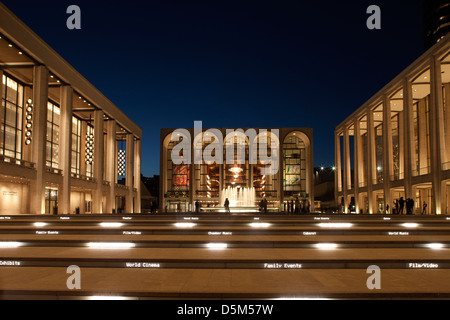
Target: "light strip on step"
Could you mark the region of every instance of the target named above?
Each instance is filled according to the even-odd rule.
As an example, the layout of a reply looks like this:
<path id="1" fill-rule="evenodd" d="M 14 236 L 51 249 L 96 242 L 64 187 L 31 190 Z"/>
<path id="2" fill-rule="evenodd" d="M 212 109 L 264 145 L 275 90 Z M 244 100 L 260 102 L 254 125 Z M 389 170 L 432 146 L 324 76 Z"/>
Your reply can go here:
<path id="1" fill-rule="evenodd" d="M 228 247 L 227 243 L 209 243 L 205 246 L 209 249 L 216 250 L 223 250 L 228 248 Z"/>
<path id="2" fill-rule="evenodd" d="M 318 226 L 322 228 L 350 228 L 354 225 L 351 223 L 319 223 Z"/>
<path id="3" fill-rule="evenodd" d="M 445 248 L 444 244 L 440 243 L 428 243 L 430 244 L 425 244 L 425 247 L 432 249 L 437 250 Z"/>
<path id="4" fill-rule="evenodd" d="M 101 227 L 112 228 L 122 227 L 124 225 L 123 223 L 115 222 L 102 222 L 104 223 L 100 223 L 100 225 Z"/>
<path id="5" fill-rule="evenodd" d="M 406 228 L 416 228 L 420 225 L 417 223 L 404 223 L 400 226 L 402 226 Z"/>
<path id="6" fill-rule="evenodd" d="M 47 226 L 47 223 L 41 222 L 35 222 L 33 225 L 36 227 L 42 227 Z"/>
<path id="7" fill-rule="evenodd" d="M 0 242 L 0 248 L 15 248 L 19 247 L 23 245 L 23 243 L 19 242 Z"/>
<path id="8" fill-rule="evenodd" d="M 117 243 L 95 242 L 91 242 L 87 244 L 89 248 L 98 249 L 127 249 L 134 248 L 136 244 L 132 243 Z"/>
<path id="9" fill-rule="evenodd" d="M 180 223 L 175 223 L 174 226 L 178 228 L 191 228 L 196 226 L 196 224 L 194 223 L 188 223 L 182 222 Z"/>
<path id="10" fill-rule="evenodd" d="M 324 250 L 333 250 L 337 248 L 337 244 L 333 243 L 318 243 L 314 245 L 317 249 Z"/>
<path id="11" fill-rule="evenodd" d="M 269 223 L 257 222 L 253 222 L 255 223 L 250 223 L 249 225 L 254 228 L 267 228 L 271 226 L 271 224 Z"/>

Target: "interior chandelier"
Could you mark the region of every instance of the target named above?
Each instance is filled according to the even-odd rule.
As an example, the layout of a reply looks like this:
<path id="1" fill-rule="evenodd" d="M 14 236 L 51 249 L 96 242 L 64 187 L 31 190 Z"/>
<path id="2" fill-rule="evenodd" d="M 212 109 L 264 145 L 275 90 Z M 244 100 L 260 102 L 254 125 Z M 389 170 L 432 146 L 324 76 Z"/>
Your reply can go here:
<path id="1" fill-rule="evenodd" d="M 242 168 L 238 167 L 233 167 L 230 169 L 228 170 L 234 174 L 239 174 L 243 172 L 244 170 Z"/>

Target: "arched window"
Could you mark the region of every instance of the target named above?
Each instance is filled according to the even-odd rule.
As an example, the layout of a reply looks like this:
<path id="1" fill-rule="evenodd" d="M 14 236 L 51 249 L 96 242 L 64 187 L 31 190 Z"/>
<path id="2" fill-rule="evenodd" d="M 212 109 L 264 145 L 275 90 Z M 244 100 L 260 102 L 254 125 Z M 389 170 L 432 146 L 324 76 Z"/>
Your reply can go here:
<path id="1" fill-rule="evenodd" d="M 241 187 L 245 188 L 249 186 L 249 145 L 248 137 L 244 133 L 237 131 L 230 133 L 226 136 L 224 144 L 224 170 L 223 174 L 224 184 L 224 188 L 233 187 Z"/>
<path id="2" fill-rule="evenodd" d="M 261 159 L 261 148 L 265 148 L 262 153 L 266 153 L 267 158 L 274 156 L 278 157 L 279 149 L 279 138 L 271 132 L 266 131 L 261 133 L 256 137 L 257 155 L 257 163 L 253 165 L 252 169 L 253 179 L 253 187 L 255 188 L 256 194 L 259 198 L 268 197 L 268 198 L 277 197 L 278 184 L 277 175 L 264 175 L 264 168 L 269 169 L 273 164 L 267 159 Z"/>
<path id="3" fill-rule="evenodd" d="M 195 159 L 202 159 L 201 163 L 196 163 L 195 166 L 194 176 L 195 190 L 195 198 L 211 199 L 215 198 L 218 199 L 220 190 L 220 164 L 213 162 L 206 162 L 202 155 L 206 153 L 205 150 L 212 144 L 222 141 L 215 134 L 208 132 L 202 132 L 199 136 L 195 137 L 193 145 L 195 154 L 196 155 Z M 216 157 L 215 150 L 211 151 L 211 157 Z"/>
<path id="4" fill-rule="evenodd" d="M 286 197 L 296 197 L 300 196 L 304 197 L 307 192 L 307 147 L 309 147 L 309 141 L 305 134 L 298 132 L 292 132 L 285 137 L 283 144 L 283 188 Z"/>
<path id="5" fill-rule="evenodd" d="M 167 146 L 166 147 L 165 157 L 167 168 L 166 192 L 171 193 L 181 193 L 181 195 L 185 194 L 189 191 L 190 179 L 190 165 L 185 163 L 180 164 L 176 164 L 172 162 L 172 152 L 175 147 L 180 143 L 184 141 L 184 140 L 189 138 L 181 135 L 178 141 L 171 141 L 170 139 L 171 135 L 169 135 L 166 142 Z M 179 156 L 181 158 L 188 156 L 183 154 L 183 150 L 181 150 Z"/>

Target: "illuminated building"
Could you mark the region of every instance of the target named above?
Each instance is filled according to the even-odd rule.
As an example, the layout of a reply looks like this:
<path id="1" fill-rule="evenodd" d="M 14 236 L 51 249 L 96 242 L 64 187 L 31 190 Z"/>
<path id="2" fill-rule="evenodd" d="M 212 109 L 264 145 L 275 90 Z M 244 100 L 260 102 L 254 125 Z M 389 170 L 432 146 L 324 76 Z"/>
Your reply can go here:
<path id="1" fill-rule="evenodd" d="M 450 40 L 445 38 L 431 48 L 338 126 L 335 131 L 335 151 L 336 173 L 335 185 L 337 205 L 345 212 L 349 212 L 349 206 L 354 201 L 357 213 L 380 213 L 393 212 L 397 200 L 410 198 L 415 201 L 414 213 L 418 214 L 423 212 L 423 204 L 427 203 L 426 214 L 445 214 L 449 212 L 450 194 Z"/>
<path id="2" fill-rule="evenodd" d="M 1 96 L 0 115 L 0 214 L 35 214 L 110 213 L 123 209 L 128 212 L 140 212 L 140 167 L 141 129 L 11 12 L 0 3 L 0 92 Z M 124 169 L 125 185 L 118 184 L 118 169 Z M 118 163 L 118 154 L 123 156 L 123 163 Z"/>
<path id="3" fill-rule="evenodd" d="M 205 129 L 198 133 L 193 129 L 185 130 L 185 134 L 179 133 L 174 129 L 161 129 L 160 176 L 160 210 L 174 212 L 179 211 L 184 212 L 196 210 L 196 203 L 200 204 L 202 211 L 213 211 L 224 206 L 224 197 L 227 189 L 231 188 L 255 190 L 255 197 L 253 203 L 249 205 L 244 205 L 242 210 L 246 211 L 260 202 L 263 198 L 267 198 L 269 211 L 287 211 L 287 204 L 298 199 L 305 211 L 314 203 L 313 172 L 313 138 L 312 129 L 306 128 L 291 128 L 263 129 L 255 128 L 256 136 L 250 137 L 246 134 L 253 129 L 243 128 L 242 130 L 234 129 Z M 187 153 L 191 155 L 190 164 L 174 164 L 172 157 L 172 152 L 183 139 L 188 139 L 190 148 Z M 262 147 L 267 148 L 268 155 L 279 160 L 279 167 L 275 175 L 264 175 L 262 170 L 270 165 L 260 157 L 259 151 Z M 212 143 L 222 141 L 223 154 L 222 163 L 204 161 L 204 152 L 211 151 Z M 227 161 L 227 146 L 233 149 L 234 161 Z M 240 163 L 237 158 L 240 149 L 246 155 Z M 258 153 L 258 158 L 253 161 L 250 155 L 253 150 Z M 203 154 L 199 162 L 195 163 L 195 157 Z M 273 130 L 278 130 L 279 134 L 275 135 Z M 258 148 L 252 149 L 252 142 Z M 220 152 L 222 148 L 213 152 Z M 176 135 L 183 136 L 178 139 Z"/>

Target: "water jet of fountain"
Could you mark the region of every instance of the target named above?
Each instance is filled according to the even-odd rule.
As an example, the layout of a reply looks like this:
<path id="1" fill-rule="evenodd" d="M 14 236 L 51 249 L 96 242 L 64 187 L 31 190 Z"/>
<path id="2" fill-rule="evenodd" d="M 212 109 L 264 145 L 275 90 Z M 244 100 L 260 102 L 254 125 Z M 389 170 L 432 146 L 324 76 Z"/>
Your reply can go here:
<path id="1" fill-rule="evenodd" d="M 230 208 L 256 208 L 256 193 L 255 188 L 247 188 L 231 187 L 222 190 L 222 192 L 220 200 L 222 205 L 225 203 L 225 199 L 228 199 L 230 203 Z"/>

